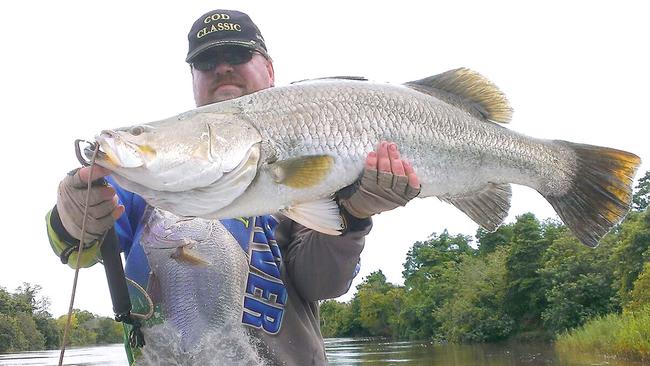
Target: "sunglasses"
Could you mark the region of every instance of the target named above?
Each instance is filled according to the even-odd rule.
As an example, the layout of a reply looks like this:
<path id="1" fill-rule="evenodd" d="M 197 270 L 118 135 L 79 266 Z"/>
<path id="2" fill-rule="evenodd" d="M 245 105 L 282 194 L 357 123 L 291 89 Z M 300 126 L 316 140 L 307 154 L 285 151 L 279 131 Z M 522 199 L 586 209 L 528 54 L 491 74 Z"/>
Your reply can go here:
<path id="1" fill-rule="evenodd" d="M 200 60 L 194 61 L 192 64 L 193 68 L 200 71 L 212 71 L 218 64 L 225 63 L 232 65 L 239 65 L 244 64 L 250 61 L 256 51 L 248 48 L 240 47 L 230 47 L 228 48 L 219 48 L 219 51 L 210 55 L 204 57 Z"/>

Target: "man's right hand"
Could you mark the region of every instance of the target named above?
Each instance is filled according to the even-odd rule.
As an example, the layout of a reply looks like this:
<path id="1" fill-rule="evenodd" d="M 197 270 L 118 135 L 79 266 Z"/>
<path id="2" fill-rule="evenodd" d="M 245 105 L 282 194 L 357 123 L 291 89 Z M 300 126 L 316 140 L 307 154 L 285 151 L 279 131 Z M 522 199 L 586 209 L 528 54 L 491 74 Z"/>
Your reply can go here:
<path id="1" fill-rule="evenodd" d="M 70 172 L 61 182 L 58 189 L 57 208 L 62 224 L 71 236 L 80 240 L 84 210 L 86 200 L 88 180 L 94 181 L 109 175 L 110 171 L 102 167 L 95 165 L 92 172 L 92 177 L 89 177 L 91 171 L 90 167 L 84 167 Z M 118 204 L 118 198 L 114 188 L 104 184 L 92 184 L 89 198 L 88 217 L 86 223 L 86 231 L 84 235 L 84 242 L 89 243 L 101 237 L 109 228 L 113 226 L 114 222 L 125 210 L 124 206 Z"/>

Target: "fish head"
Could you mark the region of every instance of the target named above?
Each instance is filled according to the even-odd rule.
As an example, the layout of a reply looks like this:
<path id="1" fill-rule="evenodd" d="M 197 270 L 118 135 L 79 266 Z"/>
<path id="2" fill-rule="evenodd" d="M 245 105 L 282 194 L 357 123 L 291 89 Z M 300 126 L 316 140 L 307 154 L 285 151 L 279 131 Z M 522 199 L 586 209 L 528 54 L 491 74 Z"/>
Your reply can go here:
<path id="1" fill-rule="evenodd" d="M 104 130 L 94 138 L 100 146 L 96 160 L 97 164 L 109 169 L 122 178 L 155 191 L 181 192 L 212 185 L 241 165 L 242 161 L 246 161 L 251 159 L 251 150 L 255 150 L 262 137 L 256 129 L 233 113 L 221 112 L 204 112 L 194 110 L 165 120 L 110 130 Z M 255 158 L 260 154 L 252 154 Z"/>

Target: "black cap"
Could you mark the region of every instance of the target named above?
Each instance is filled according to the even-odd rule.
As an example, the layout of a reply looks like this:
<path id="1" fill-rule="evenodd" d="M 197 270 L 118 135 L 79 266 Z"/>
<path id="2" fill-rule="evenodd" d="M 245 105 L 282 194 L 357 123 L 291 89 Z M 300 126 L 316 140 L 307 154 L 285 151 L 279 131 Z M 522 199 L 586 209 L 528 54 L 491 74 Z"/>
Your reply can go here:
<path id="1" fill-rule="evenodd" d="M 191 63 L 196 56 L 209 49 L 220 46 L 227 45 L 233 45 L 245 47 L 257 50 L 269 59 L 263 36 L 256 25 L 255 25 L 247 14 L 238 11 L 218 9 L 208 12 L 195 21 L 188 35 L 189 47 L 186 62 Z"/>

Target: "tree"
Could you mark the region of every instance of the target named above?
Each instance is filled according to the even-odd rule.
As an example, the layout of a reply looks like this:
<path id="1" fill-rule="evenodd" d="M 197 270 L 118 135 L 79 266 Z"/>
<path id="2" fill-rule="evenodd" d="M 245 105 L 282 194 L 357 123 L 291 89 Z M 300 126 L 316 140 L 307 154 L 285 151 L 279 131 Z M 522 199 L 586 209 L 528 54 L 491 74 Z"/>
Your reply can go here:
<path id="1" fill-rule="evenodd" d="M 410 339 L 432 339 L 438 335 L 439 322 L 434 318 L 434 314 L 444 300 L 450 297 L 455 293 L 458 267 L 464 258 L 474 256 L 476 251 L 469 244 L 471 237 L 460 235 L 451 236 L 446 230 L 440 235 L 433 233 L 426 242 L 416 242 L 407 254 L 407 259 L 404 265 L 405 293 L 399 319 L 400 329 L 399 336 Z"/>
<path id="2" fill-rule="evenodd" d="M 513 227 L 513 237 L 506 263 L 506 278 L 508 285 L 506 293 L 505 306 L 508 313 L 515 321 L 521 330 L 534 330 L 539 328 L 541 321 L 541 314 L 546 305 L 542 279 L 539 273 L 542 263 L 542 257 L 549 243 L 542 235 L 543 230 L 539 222 L 532 213 L 528 213 L 517 217 L 516 222 Z"/>
<path id="3" fill-rule="evenodd" d="M 616 234 L 616 239 L 619 243 L 614 251 L 613 260 L 615 271 L 615 276 L 618 280 L 615 286 L 624 306 L 630 299 L 630 291 L 634 288 L 634 283 L 643 269 L 644 263 L 650 260 L 650 211 L 647 210 L 643 212 L 630 212 L 627 217 L 620 226 L 620 228 Z"/>
<path id="4" fill-rule="evenodd" d="M 50 314 L 46 313 L 47 314 L 41 314 L 34 317 L 35 322 L 38 330 L 43 335 L 45 343 L 44 347 L 47 349 L 55 349 L 60 347 L 60 338 L 59 329 L 56 320 L 52 318 Z"/>
<path id="5" fill-rule="evenodd" d="M 606 314 L 618 310 L 618 303 L 613 285 L 613 268 L 610 263 L 613 244 L 603 239 L 597 248 L 588 248 L 578 241 L 566 228 L 547 250 L 544 256 L 544 265 L 540 272 L 544 280 L 544 284 L 547 306 L 542 313 L 543 326 L 556 334 L 583 324 L 593 317 Z"/>
<path id="6" fill-rule="evenodd" d="M 436 317 L 441 324 L 440 330 L 442 334 L 441 338 L 454 342 L 488 342 L 502 340 L 509 336 L 513 329 L 513 321 L 504 310 L 504 304 L 506 289 L 506 279 L 505 262 L 508 248 L 504 246 L 498 246 L 490 253 L 477 257 L 469 258 L 462 262 L 459 272 L 458 291 L 454 296 L 446 300 L 436 313 Z"/>
<path id="7" fill-rule="evenodd" d="M 0 314 L 0 353 L 11 352 L 16 352 L 28 349 L 28 343 L 20 328 L 17 323 L 16 318 L 5 314 Z"/>
<path id="8" fill-rule="evenodd" d="M 475 236 L 478 241 L 478 256 L 484 256 L 491 253 L 499 247 L 509 245 L 512 240 L 513 232 L 513 225 L 511 224 L 500 226 L 495 232 L 491 232 L 479 227 Z"/>
<path id="9" fill-rule="evenodd" d="M 28 312 L 31 314 L 36 314 L 46 312 L 49 307 L 50 303 L 48 298 L 40 296 L 42 288 L 40 285 L 34 285 L 24 282 L 23 285 L 18 287 L 14 293 L 14 297 L 17 302 L 25 306 L 18 311 Z"/>
<path id="10" fill-rule="evenodd" d="M 350 304 L 339 302 L 335 300 L 326 300 L 320 304 L 320 320 L 321 330 L 323 337 L 341 337 L 350 336 L 351 313 Z"/>
<path id="11" fill-rule="evenodd" d="M 630 300 L 624 309 L 627 311 L 638 311 L 650 305 L 650 262 L 645 262 L 644 269 L 635 281 L 634 284 L 633 289 L 630 294 Z"/>
<path id="12" fill-rule="evenodd" d="M 45 345 L 45 341 L 44 337 L 38 329 L 33 317 L 27 313 L 20 312 L 15 315 L 16 323 L 20 331 L 25 339 L 25 347 L 21 349 L 31 351 L 44 349 Z"/>
<path id="13" fill-rule="evenodd" d="M 633 195 L 633 203 L 632 208 L 637 211 L 642 211 L 646 210 L 650 201 L 650 171 L 646 171 L 645 175 L 639 179 L 637 186 L 635 188 L 635 192 Z"/>
<path id="14" fill-rule="evenodd" d="M 403 290 L 387 282 L 385 276 L 381 270 L 374 272 L 367 276 L 364 280 L 357 288 L 355 299 L 358 299 L 359 309 L 359 323 L 368 335 L 374 336 L 393 337 L 397 336 L 398 315 L 401 309 Z"/>

